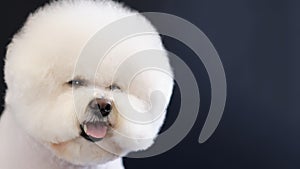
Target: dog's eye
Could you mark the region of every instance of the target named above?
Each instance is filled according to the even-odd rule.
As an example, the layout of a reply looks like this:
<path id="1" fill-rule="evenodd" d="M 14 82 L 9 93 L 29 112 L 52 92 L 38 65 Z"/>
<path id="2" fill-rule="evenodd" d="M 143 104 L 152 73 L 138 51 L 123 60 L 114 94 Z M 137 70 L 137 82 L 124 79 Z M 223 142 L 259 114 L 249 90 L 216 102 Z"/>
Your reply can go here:
<path id="1" fill-rule="evenodd" d="M 71 80 L 66 83 L 70 86 L 78 87 L 86 85 L 84 84 L 86 83 L 82 80 Z"/>
<path id="2" fill-rule="evenodd" d="M 110 85 L 108 88 L 111 90 L 120 90 L 121 89 L 118 85 L 114 84 Z"/>

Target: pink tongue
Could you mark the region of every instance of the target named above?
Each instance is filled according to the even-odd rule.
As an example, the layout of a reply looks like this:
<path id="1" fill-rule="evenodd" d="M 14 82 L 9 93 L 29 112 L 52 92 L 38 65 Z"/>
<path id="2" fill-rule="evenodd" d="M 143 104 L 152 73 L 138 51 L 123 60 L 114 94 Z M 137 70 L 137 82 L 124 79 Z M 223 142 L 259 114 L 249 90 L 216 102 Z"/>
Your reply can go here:
<path id="1" fill-rule="evenodd" d="M 86 134 L 95 138 L 102 138 L 106 135 L 107 127 L 102 124 L 98 123 L 87 123 L 86 126 L 87 124 L 87 129 Z"/>

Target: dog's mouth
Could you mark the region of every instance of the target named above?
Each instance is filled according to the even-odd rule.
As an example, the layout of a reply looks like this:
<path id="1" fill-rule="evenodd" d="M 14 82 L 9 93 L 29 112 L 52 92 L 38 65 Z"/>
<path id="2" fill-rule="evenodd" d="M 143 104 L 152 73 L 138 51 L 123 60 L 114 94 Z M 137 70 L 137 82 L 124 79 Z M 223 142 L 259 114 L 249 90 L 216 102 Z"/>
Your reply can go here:
<path id="1" fill-rule="evenodd" d="M 85 138 L 85 139 L 89 141 L 94 142 L 100 141 L 106 136 L 109 125 L 109 122 L 101 121 L 94 121 L 92 122 L 84 122 L 81 124 L 80 125 L 81 133 L 80 135 Z"/>

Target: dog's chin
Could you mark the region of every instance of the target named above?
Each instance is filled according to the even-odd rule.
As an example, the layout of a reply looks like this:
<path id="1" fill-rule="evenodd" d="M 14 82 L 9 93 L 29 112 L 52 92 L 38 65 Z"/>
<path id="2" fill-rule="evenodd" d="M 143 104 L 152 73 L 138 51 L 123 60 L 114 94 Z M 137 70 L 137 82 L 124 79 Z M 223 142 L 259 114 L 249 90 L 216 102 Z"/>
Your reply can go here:
<path id="1" fill-rule="evenodd" d="M 104 124 L 100 121 L 99 124 L 88 124 L 91 125 L 96 125 L 92 127 L 97 127 L 97 125 L 104 125 L 102 127 L 107 128 L 105 132 L 105 136 L 95 135 L 91 134 L 82 124 L 80 126 L 81 134 L 77 137 L 68 141 L 63 142 L 59 143 L 51 143 L 50 148 L 58 158 L 74 165 L 80 165 L 84 166 L 95 165 L 100 165 L 124 156 L 128 153 L 132 151 L 142 150 L 147 148 L 153 144 L 153 139 L 144 139 L 146 140 L 143 144 L 143 140 L 127 138 L 123 136 L 117 134 L 112 127 L 107 124 Z"/>
<path id="2" fill-rule="evenodd" d="M 117 145 L 110 141 L 109 140 L 109 138 L 103 138 L 94 140 L 88 136 L 80 136 L 76 138 L 65 142 L 57 143 L 52 143 L 50 144 L 50 148 L 58 158 L 74 165 L 84 165 L 82 166 L 95 165 L 104 164 L 115 159 L 119 157 L 122 152 L 118 147 Z M 118 150 L 120 154 L 118 154 L 103 147 L 100 142 L 106 142 L 110 142 L 109 145 L 114 151 Z"/>
<path id="3" fill-rule="evenodd" d="M 113 141 L 112 134 L 112 126 L 107 118 L 93 118 L 93 120 L 86 120 L 79 124 L 80 132 L 79 136 L 70 140 L 64 142 L 58 143 L 51 143 L 50 148 L 54 151 L 55 155 L 59 158 L 75 165 L 94 165 L 103 164 L 113 160 L 119 157 L 124 154 L 121 148 Z"/>

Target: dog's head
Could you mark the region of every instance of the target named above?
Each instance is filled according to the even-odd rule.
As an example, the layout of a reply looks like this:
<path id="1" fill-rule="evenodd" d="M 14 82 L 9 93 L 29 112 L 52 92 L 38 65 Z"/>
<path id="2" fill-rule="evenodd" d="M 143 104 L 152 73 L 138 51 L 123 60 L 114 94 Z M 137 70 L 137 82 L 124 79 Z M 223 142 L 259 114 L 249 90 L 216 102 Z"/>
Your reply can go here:
<path id="1" fill-rule="evenodd" d="M 8 111 L 14 114 L 17 122 L 27 133 L 50 149 L 60 158 L 75 164 L 85 164 L 104 163 L 129 152 L 146 149 L 152 144 L 164 120 L 167 106 L 172 92 L 173 84 L 172 73 L 167 56 L 157 33 L 139 35 L 121 40 L 107 48 L 102 48 L 111 42 L 111 37 L 119 33 L 114 29 L 109 29 L 108 25 L 128 16 L 133 18 L 130 22 L 133 29 L 137 27 L 156 32 L 151 24 L 142 16 L 118 4 L 108 1 L 99 2 L 91 1 L 63 1 L 50 4 L 31 15 L 19 33 L 15 36 L 8 48 L 5 69 L 5 78 L 8 88 L 6 96 L 6 103 Z M 101 30 L 108 27 L 109 31 L 101 34 Z M 123 31 L 121 26 L 118 31 Z"/>

